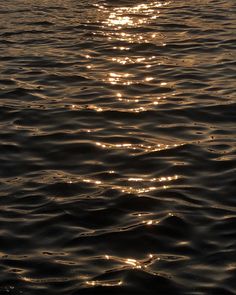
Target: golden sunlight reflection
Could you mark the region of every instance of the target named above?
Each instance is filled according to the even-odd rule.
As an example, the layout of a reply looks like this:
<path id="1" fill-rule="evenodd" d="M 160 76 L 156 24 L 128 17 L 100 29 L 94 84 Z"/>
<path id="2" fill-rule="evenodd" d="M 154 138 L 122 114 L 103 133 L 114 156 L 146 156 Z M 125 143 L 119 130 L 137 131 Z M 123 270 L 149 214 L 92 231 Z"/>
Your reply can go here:
<path id="1" fill-rule="evenodd" d="M 159 222 L 159 220 L 149 220 L 141 222 L 144 223 L 146 225 L 152 225 L 160 223 Z"/>
<path id="2" fill-rule="evenodd" d="M 162 46 L 166 46 L 166 38 L 163 34 L 159 32 L 155 34 L 153 34 L 149 32 L 144 33 L 140 32 L 138 35 L 127 33 L 120 33 L 120 31 L 115 31 L 113 32 L 104 32 L 104 35 L 107 36 L 108 40 L 112 41 L 117 40 L 124 41 L 130 43 L 148 43 L 148 42 L 152 43 L 156 43 Z M 130 50 L 130 47 L 119 46 L 121 47 L 114 46 L 113 49 L 124 50 Z"/>
<path id="3" fill-rule="evenodd" d="M 124 107 L 120 106 L 120 111 L 124 110 L 125 107 L 125 111 L 134 112 L 144 112 L 149 110 L 153 110 L 153 105 L 156 106 L 160 104 L 165 104 L 168 96 L 164 95 L 163 95 L 151 97 L 144 98 L 146 97 L 135 96 L 131 98 L 127 98 L 123 93 L 117 92 L 115 98 L 119 101 L 117 102 L 121 102 L 126 105 Z M 175 96 L 175 93 L 172 93 L 171 96 Z"/>
<path id="4" fill-rule="evenodd" d="M 119 63 L 123 65 L 125 64 L 146 64 L 145 66 L 147 68 L 152 66 L 151 64 L 147 64 L 145 63 L 149 62 L 152 63 L 155 58 L 155 56 L 146 57 L 132 56 L 117 56 L 119 57 L 114 57 L 110 58 L 111 61 Z M 161 65 L 161 63 L 156 64 L 156 62 L 155 61 L 155 66 L 157 65 Z M 116 48 L 118 47 L 113 47 Z"/>
<path id="5" fill-rule="evenodd" d="M 122 192 L 122 193 L 139 195 L 141 194 L 150 192 L 161 188 L 162 189 L 167 189 L 171 186 L 167 185 L 167 184 L 179 179 L 179 175 L 173 175 L 171 176 L 164 176 L 157 178 L 140 177 L 120 178 L 116 181 L 118 182 L 112 185 L 112 189 L 118 190 Z M 104 181 L 99 180 L 90 178 L 81 178 L 82 182 L 86 183 L 93 186 L 102 186 L 103 188 L 110 187 L 111 183 L 107 183 Z M 75 181 L 70 180 L 66 183 L 71 184 L 78 181 L 79 180 Z M 112 171 L 108 171 L 109 174 L 115 174 L 115 171 L 111 170 Z M 148 225 L 153 223 L 151 221 L 147 221 Z"/>
<path id="6" fill-rule="evenodd" d="M 145 77 L 145 76 L 141 79 L 127 72 L 126 73 L 122 72 L 123 73 L 116 73 L 112 72 L 110 73 L 109 73 L 106 79 L 103 79 L 104 82 L 107 82 L 113 85 L 117 85 L 116 84 L 120 85 L 124 85 L 128 86 L 133 84 L 137 84 L 141 83 L 150 82 L 154 80 L 154 77 L 149 76 Z M 163 82 L 158 85 L 160 86 L 165 86 L 168 84 L 165 82 Z"/>
<path id="7" fill-rule="evenodd" d="M 147 3 L 143 4 L 139 4 L 131 7 L 130 6 L 122 7 L 115 7 L 108 17 L 104 22 L 107 26 L 111 27 L 116 30 L 119 30 L 125 26 L 126 27 L 137 27 L 145 24 L 150 22 L 154 19 L 157 18 L 160 11 L 159 9 L 164 6 L 168 4 L 169 4 L 169 2 L 165 2 L 156 1 Z M 100 8 L 104 10 L 104 6 Z"/>
<path id="8" fill-rule="evenodd" d="M 170 181 L 178 179 L 178 176 L 176 175 L 172 176 L 164 177 L 157 178 L 153 178 L 149 179 L 150 182 L 154 182 L 158 181 L 161 182 L 166 181 Z M 142 182 L 146 180 L 143 178 L 129 178 L 128 181 L 137 182 Z"/>
<path id="9" fill-rule="evenodd" d="M 86 284 L 90 286 L 102 286 L 107 287 L 118 286 L 122 285 L 123 282 L 120 280 L 109 281 L 105 282 L 107 281 L 91 280 L 93 281 L 86 281 Z"/>
<path id="10" fill-rule="evenodd" d="M 147 254 L 145 258 L 143 259 L 126 258 L 122 258 L 113 256 L 105 255 L 103 259 L 110 260 L 117 262 L 121 264 L 121 267 L 124 266 L 135 269 L 144 269 L 148 267 L 154 263 L 155 262 L 160 260 L 160 259 L 157 255 L 151 254 Z"/>
<path id="11" fill-rule="evenodd" d="M 127 72 L 121 71 L 123 72 L 111 72 L 106 75 L 102 80 L 103 82 L 108 83 L 114 85 L 121 85 L 128 86 L 136 84 L 142 84 L 140 83 L 154 85 L 157 87 L 161 88 L 165 86 L 173 86 L 168 84 L 167 82 L 163 82 L 157 83 L 156 79 L 152 76 L 144 75 L 140 77 L 131 73 L 127 71 Z M 113 58 L 113 61 L 118 61 L 116 62 L 124 64 L 128 61 L 126 60 L 127 59 L 119 60 L 119 58 Z"/>
<path id="12" fill-rule="evenodd" d="M 178 147 L 182 145 L 183 144 L 171 144 L 173 145 L 165 144 L 158 144 L 154 145 L 142 144 L 122 143 L 116 144 L 106 143 L 100 142 L 96 142 L 96 145 L 102 148 L 109 149 L 126 149 L 133 150 L 137 152 L 152 152 L 170 149 Z"/>
<path id="13" fill-rule="evenodd" d="M 78 177 L 73 179 L 69 179 L 66 181 L 68 185 L 69 184 L 77 183 L 79 181 L 91 186 L 106 188 L 112 187 L 112 189 L 121 191 L 123 193 L 130 194 L 134 194 L 138 196 L 141 194 L 146 193 L 160 189 L 167 189 L 171 186 L 169 184 L 179 179 L 179 175 L 173 175 L 171 176 L 163 176 L 158 178 L 138 177 L 131 177 L 127 178 L 123 177 L 119 177 L 116 181 L 112 186 L 109 180 L 108 182 L 93 178 L 88 178 Z M 115 170 L 111 170 L 106 173 L 113 174 L 116 179 L 116 177 Z M 151 219 L 144 223 L 148 225 L 152 224 Z"/>
<path id="14" fill-rule="evenodd" d="M 167 185 L 166 184 L 166 183 L 174 181 L 178 179 L 178 175 L 174 175 L 172 176 L 163 177 L 155 178 L 142 178 L 136 177 L 128 178 L 128 182 L 132 182 L 132 185 L 127 185 L 120 188 L 123 193 L 134 194 L 138 195 L 141 194 L 150 192 L 161 188 L 163 189 L 167 189 L 171 186 Z M 152 221 L 148 221 L 147 224 L 152 224 Z M 164 182 L 165 184 L 159 184 Z"/>
<path id="15" fill-rule="evenodd" d="M 108 82 L 111 84 L 117 84 L 126 85 L 130 85 L 134 83 L 135 82 L 131 80 L 131 74 L 127 73 L 117 73 L 111 72 L 110 74 L 109 72 L 108 79 L 103 81 Z"/>
<path id="16" fill-rule="evenodd" d="M 96 5 L 98 9 L 102 14 L 107 13 L 107 17 L 102 21 L 103 27 L 103 34 L 108 36 L 108 40 L 115 40 L 125 41 L 131 43 L 137 43 L 156 42 L 160 43 L 164 46 L 163 36 L 161 33 L 145 32 L 139 32 L 139 34 L 132 34 L 128 32 L 124 32 L 124 29 L 133 28 L 138 28 L 142 26 L 150 24 L 157 19 L 161 13 L 162 8 L 170 3 L 166 1 L 152 1 L 152 2 L 140 4 L 132 6 L 114 7 L 111 12 L 105 5 Z"/>
<path id="17" fill-rule="evenodd" d="M 153 106 L 156 106 L 160 104 L 160 105 L 165 103 L 167 97 L 165 95 L 157 97 L 151 98 L 148 100 L 143 99 L 139 98 L 127 98 L 123 97 L 119 92 L 115 97 L 117 101 L 116 103 L 117 103 L 116 109 L 118 112 L 141 113 L 153 110 Z M 75 111 L 88 110 L 86 111 L 103 112 L 110 111 L 110 107 L 107 105 L 97 105 L 93 104 L 79 105 L 74 104 L 68 106 L 71 110 Z M 88 128 L 86 132 L 90 132 L 92 131 Z M 128 84 L 127 85 L 132 82 L 128 82 L 124 84 Z M 107 145 L 103 145 L 103 147 L 108 147 Z M 115 79 L 114 82 L 110 82 L 116 84 Z M 133 149 L 137 149 L 134 147 L 133 145 Z M 148 146 L 147 149 L 149 149 Z M 113 79 L 115 78 L 110 78 Z M 122 104 L 119 103 L 121 102 Z"/>
<path id="18" fill-rule="evenodd" d="M 83 182 L 95 184 L 102 184 L 102 182 L 98 180 L 88 179 L 83 179 Z"/>
<path id="19" fill-rule="evenodd" d="M 156 107 L 160 105 L 166 104 L 168 99 L 177 95 L 175 91 L 167 96 L 166 94 L 152 95 L 146 96 L 136 95 L 131 97 L 126 94 L 124 90 L 123 92 L 118 92 L 114 93 L 114 99 L 112 102 L 118 112 L 141 113 L 149 111 L 152 111 L 154 106 Z M 145 77 L 141 80 L 132 79 L 132 77 L 129 73 L 124 74 L 110 73 L 106 79 L 103 79 L 103 81 L 113 84 L 125 85 L 129 85 L 142 82 L 147 83 L 152 83 L 153 77 Z M 65 105 L 65 107 L 73 111 L 82 111 L 84 110 L 98 112 L 104 112 L 112 110 L 107 102 L 105 103 L 87 104 L 75 104 Z M 167 85 L 167 82 L 163 82 L 159 83 L 160 88 Z"/>
<path id="20" fill-rule="evenodd" d="M 180 179 L 180 175 L 170 175 L 166 176 L 152 177 L 136 175 L 122 175 L 119 171 L 113 170 L 108 170 L 105 172 L 111 176 L 106 180 L 101 179 L 97 173 L 88 177 L 89 176 L 66 174 L 68 173 L 50 173 L 50 175 L 46 174 L 38 179 L 37 180 L 38 183 L 46 184 L 61 183 L 65 183 L 71 186 L 79 184 L 79 185 L 88 186 L 92 188 L 99 188 L 103 190 L 110 189 L 119 191 L 126 194 L 133 194 L 138 197 L 142 197 L 142 194 L 150 192 L 157 190 L 167 189 L 174 186 L 176 181 Z M 62 198 L 63 200 L 63 193 L 61 196 L 57 196 L 57 199 Z M 152 223 L 147 221 L 147 225 Z M 142 217 L 141 213 L 138 217 Z"/>

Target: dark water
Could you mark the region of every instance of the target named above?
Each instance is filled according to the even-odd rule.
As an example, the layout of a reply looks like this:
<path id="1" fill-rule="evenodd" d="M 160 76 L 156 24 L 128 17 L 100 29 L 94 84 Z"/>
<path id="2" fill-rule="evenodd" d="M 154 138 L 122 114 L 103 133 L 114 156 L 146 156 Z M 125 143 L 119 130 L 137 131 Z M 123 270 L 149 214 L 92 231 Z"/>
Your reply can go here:
<path id="1" fill-rule="evenodd" d="M 4 1 L 0 0 L 0 139 L 0 294 L 193 294 L 236 294 L 236 229 L 235 158 L 236 20 L 236 0 L 121 1 L 77 0 L 52 1 L 20 0 Z"/>

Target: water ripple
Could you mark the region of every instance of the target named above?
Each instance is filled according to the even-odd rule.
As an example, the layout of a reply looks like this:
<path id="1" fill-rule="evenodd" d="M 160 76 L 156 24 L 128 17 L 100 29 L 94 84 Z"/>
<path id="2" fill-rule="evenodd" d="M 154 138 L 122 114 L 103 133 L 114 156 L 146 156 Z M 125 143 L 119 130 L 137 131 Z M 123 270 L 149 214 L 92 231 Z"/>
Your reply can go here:
<path id="1" fill-rule="evenodd" d="M 51 1 L 11 0 L 0 7 L 1 44 L 0 105 L 0 163 L 0 223 L 1 227 L 0 244 L 1 271 L 0 294 L 202 294 L 235 294 L 236 254 L 235 239 L 236 235 L 235 166 L 236 162 L 235 151 L 235 5 L 234 0 L 144 1 L 111 0 Z"/>

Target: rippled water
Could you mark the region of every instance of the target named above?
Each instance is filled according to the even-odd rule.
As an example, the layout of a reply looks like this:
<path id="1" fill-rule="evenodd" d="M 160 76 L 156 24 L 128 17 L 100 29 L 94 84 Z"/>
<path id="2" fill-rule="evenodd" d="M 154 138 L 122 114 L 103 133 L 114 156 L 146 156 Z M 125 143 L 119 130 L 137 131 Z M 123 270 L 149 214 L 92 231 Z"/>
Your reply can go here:
<path id="1" fill-rule="evenodd" d="M 195 294 L 236 294 L 236 231 L 235 158 L 236 20 L 236 0 L 121 1 L 75 0 L 54 1 L 19 0 L 1 1 L 0 6 L 0 125 L 0 183 L 0 294 Z"/>

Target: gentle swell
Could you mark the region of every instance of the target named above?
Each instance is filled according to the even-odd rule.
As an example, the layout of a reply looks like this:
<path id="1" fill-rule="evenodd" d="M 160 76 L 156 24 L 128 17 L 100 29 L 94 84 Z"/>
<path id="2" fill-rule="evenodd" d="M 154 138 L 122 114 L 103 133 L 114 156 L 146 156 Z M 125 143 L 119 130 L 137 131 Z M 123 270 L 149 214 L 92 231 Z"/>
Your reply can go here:
<path id="1" fill-rule="evenodd" d="M 236 258 L 235 139 L 235 69 L 235 49 L 236 8 L 234 0 L 152 1 L 100 0 L 64 1 L 0 0 L 0 67 L 0 164 L 0 294 L 148 294 L 235 295 Z"/>

